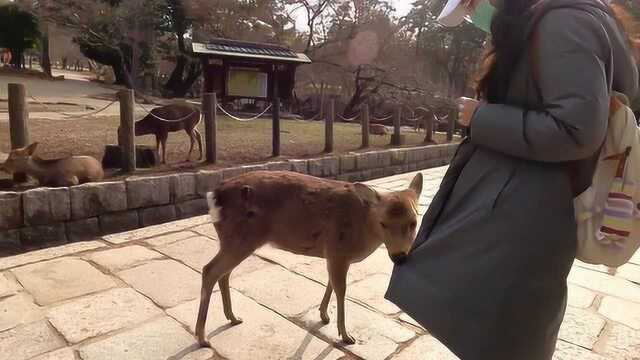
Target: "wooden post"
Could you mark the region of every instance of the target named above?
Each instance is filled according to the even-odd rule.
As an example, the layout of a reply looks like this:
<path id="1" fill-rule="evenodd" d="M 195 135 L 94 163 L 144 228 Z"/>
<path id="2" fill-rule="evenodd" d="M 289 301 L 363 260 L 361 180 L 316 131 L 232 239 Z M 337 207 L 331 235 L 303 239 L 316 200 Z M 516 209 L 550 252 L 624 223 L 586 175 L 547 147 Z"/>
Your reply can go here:
<path id="1" fill-rule="evenodd" d="M 452 142 L 455 129 L 455 123 L 456 125 L 458 110 L 454 110 L 450 112 L 448 119 L 447 137 L 446 137 L 448 142 Z"/>
<path id="2" fill-rule="evenodd" d="M 329 153 L 333 152 L 334 139 L 333 134 L 333 126 L 335 119 L 335 99 L 331 99 L 329 105 L 329 113 L 325 117 L 325 153 Z"/>
<path id="3" fill-rule="evenodd" d="M 434 143 L 433 139 L 434 127 L 434 117 L 435 115 L 431 112 L 425 112 L 425 117 L 424 121 L 425 127 L 425 136 L 424 143 L 429 144 L 430 144 Z"/>
<path id="4" fill-rule="evenodd" d="M 367 148 L 371 145 L 369 140 L 370 136 L 369 131 L 370 117 L 369 106 L 367 102 L 362 105 L 361 115 L 362 137 L 362 148 Z"/>
<path id="5" fill-rule="evenodd" d="M 23 84 L 15 84 L 13 83 L 8 85 L 8 102 L 11 149 L 22 148 L 29 145 L 29 135 L 27 123 L 28 119 L 28 112 L 26 100 L 25 98 L 26 94 L 25 88 Z M 14 173 L 13 178 L 14 182 L 19 183 L 26 182 L 27 178 L 26 174 L 20 173 Z"/>
<path id="6" fill-rule="evenodd" d="M 118 93 L 118 97 L 120 104 L 120 125 L 118 137 L 122 153 L 122 163 L 121 167 L 123 172 L 128 173 L 136 170 L 136 150 L 135 141 L 134 108 L 134 90 L 123 90 Z"/>
<path id="7" fill-rule="evenodd" d="M 401 127 L 402 107 L 398 107 L 396 114 L 393 121 L 394 125 L 394 134 L 392 135 L 391 144 L 393 146 L 398 146 L 402 145 L 401 132 Z"/>
<path id="8" fill-rule="evenodd" d="M 277 67 L 274 72 L 273 80 L 274 84 L 273 94 L 272 109 L 272 156 L 276 157 L 280 156 L 280 149 L 281 145 L 280 136 L 280 100 L 279 93 L 278 74 Z"/>
<path id="9" fill-rule="evenodd" d="M 202 96 L 202 107 L 205 125 L 205 146 L 206 162 L 211 164 L 216 163 L 217 159 L 217 118 L 217 100 L 216 93 L 211 93 L 205 92 Z"/>

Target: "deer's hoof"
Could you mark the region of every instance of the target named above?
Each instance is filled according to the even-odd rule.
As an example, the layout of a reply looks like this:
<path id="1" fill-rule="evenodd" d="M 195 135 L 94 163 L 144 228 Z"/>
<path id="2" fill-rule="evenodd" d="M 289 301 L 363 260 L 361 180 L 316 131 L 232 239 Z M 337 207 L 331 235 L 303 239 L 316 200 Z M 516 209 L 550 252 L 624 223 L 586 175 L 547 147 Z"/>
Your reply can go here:
<path id="1" fill-rule="evenodd" d="M 239 325 L 243 323 L 243 320 L 240 318 L 234 318 L 230 319 L 230 324 L 233 326 Z"/>
<path id="2" fill-rule="evenodd" d="M 344 344 L 348 345 L 352 345 L 356 343 L 356 339 L 347 333 L 346 333 L 342 335 L 342 340 Z"/>
<path id="3" fill-rule="evenodd" d="M 322 323 L 326 325 L 330 323 L 330 317 L 325 313 L 321 312 L 320 315 L 322 322 Z"/>

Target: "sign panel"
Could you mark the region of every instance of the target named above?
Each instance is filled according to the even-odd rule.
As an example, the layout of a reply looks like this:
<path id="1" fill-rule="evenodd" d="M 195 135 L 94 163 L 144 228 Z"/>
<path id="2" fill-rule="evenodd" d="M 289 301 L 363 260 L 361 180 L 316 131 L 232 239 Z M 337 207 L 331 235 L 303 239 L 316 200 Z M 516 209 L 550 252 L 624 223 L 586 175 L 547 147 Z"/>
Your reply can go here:
<path id="1" fill-rule="evenodd" d="M 248 68 L 231 67 L 228 71 L 227 76 L 227 95 L 229 96 L 253 98 L 268 98 L 268 74 L 260 71 L 256 69 Z"/>

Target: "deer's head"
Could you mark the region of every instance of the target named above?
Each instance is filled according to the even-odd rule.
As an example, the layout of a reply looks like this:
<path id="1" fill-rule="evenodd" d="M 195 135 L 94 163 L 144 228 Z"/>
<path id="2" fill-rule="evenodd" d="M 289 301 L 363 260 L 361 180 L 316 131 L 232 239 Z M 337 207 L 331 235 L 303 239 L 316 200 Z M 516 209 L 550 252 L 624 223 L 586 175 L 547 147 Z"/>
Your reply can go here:
<path id="1" fill-rule="evenodd" d="M 11 174 L 15 172 L 25 168 L 28 162 L 31 157 L 35 152 L 39 143 L 36 142 L 24 148 L 12 149 L 5 163 L 0 165 L 0 170 Z"/>

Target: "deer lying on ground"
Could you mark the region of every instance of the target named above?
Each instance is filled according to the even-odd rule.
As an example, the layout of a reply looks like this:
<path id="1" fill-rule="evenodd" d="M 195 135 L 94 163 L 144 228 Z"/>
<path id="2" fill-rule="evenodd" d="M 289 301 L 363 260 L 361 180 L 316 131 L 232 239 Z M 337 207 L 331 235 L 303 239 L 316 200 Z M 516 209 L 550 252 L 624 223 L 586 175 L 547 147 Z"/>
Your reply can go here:
<path id="1" fill-rule="evenodd" d="M 65 187 L 90 182 L 101 181 L 104 177 L 104 172 L 101 163 L 93 157 L 87 156 L 72 156 L 65 158 L 50 160 L 41 159 L 34 155 L 38 143 L 36 142 L 24 148 L 16 149 L 12 150 L 4 164 L 0 164 L 0 169 L 11 174 L 16 173 L 24 173 L 38 180 L 40 186 Z"/>
<path id="2" fill-rule="evenodd" d="M 201 120 L 201 111 L 196 107 L 186 103 L 181 104 L 173 104 L 155 108 L 146 116 L 141 120 L 135 123 L 135 135 L 139 136 L 152 134 L 155 135 L 157 152 L 160 152 L 160 144 L 162 147 L 162 164 L 166 163 L 166 142 L 168 138 L 168 133 L 184 130 L 190 138 L 190 146 L 187 161 L 189 161 L 196 141 L 197 141 L 200 154 L 198 160 L 202 160 L 203 154 L 202 141 L 202 137 L 197 127 Z"/>
<path id="3" fill-rule="evenodd" d="M 383 136 L 388 134 L 388 130 L 387 129 L 384 125 L 378 124 L 370 124 L 369 127 L 369 133 L 373 135 L 378 135 Z"/>
<path id="4" fill-rule="evenodd" d="M 229 283 L 230 275 L 234 268 L 259 248 L 266 244 L 297 254 L 327 259 L 329 281 L 319 309 L 322 322 L 327 325 L 330 321 L 327 311 L 332 292 L 336 293 L 338 314 L 337 324 L 339 333 L 345 343 L 352 344 L 356 341 L 347 332 L 345 322 L 345 298 L 347 273 L 351 264 L 362 261 L 384 244 L 392 261 L 399 263 L 404 261 L 414 241 L 417 222 L 418 199 L 422 190 L 423 180 L 421 173 L 415 176 L 408 190 L 382 194 L 365 185 L 322 179 L 290 172 L 259 171 L 246 174 L 226 181 L 213 193 L 207 193 L 207 199 L 211 217 L 220 241 L 220 249 L 216 256 L 203 268 L 201 297 L 195 333 L 201 346 L 210 346 L 205 334 L 205 325 L 213 287 L 218 282 L 223 302 L 223 312 L 233 326 L 242 322 L 232 311 Z"/>

